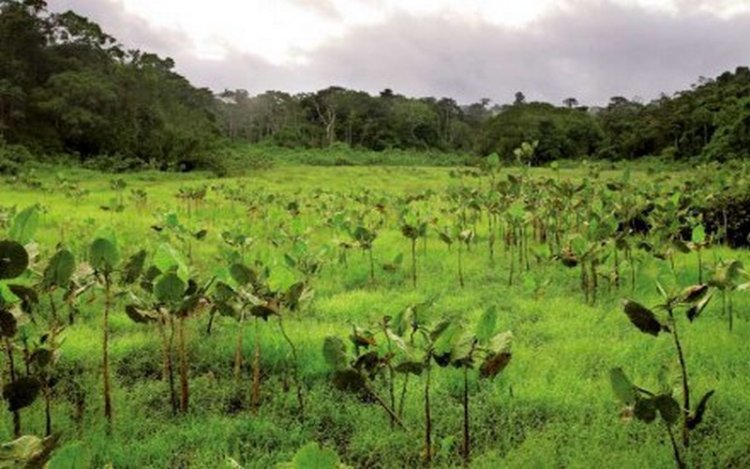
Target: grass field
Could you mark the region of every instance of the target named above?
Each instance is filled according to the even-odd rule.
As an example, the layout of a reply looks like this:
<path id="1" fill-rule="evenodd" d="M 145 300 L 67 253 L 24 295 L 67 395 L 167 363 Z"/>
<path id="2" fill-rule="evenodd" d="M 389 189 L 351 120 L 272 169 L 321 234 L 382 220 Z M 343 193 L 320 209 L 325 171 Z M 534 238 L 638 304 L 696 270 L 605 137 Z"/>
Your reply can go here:
<path id="1" fill-rule="evenodd" d="M 222 231 L 240 232 L 254 239 L 244 253 L 246 262 L 258 259 L 269 267 L 271 287 L 285 290 L 300 278 L 299 272 L 285 263 L 284 254 L 292 248 L 282 231 L 301 237 L 322 260 L 322 270 L 309 279 L 315 297 L 285 319 L 285 327 L 298 349 L 298 367 L 306 398 L 305 420 L 300 423 L 289 366 L 290 352 L 273 321 L 245 325 L 243 341 L 244 362 L 239 384 L 232 373 L 239 322 L 218 316 L 208 336 L 206 312 L 187 320 L 191 402 L 189 412 L 173 417 L 162 373 L 161 343 L 153 326 L 133 323 L 123 311 L 128 296 L 119 297 L 110 317 L 110 357 L 112 369 L 114 421 L 112 436 L 107 436 L 101 398 L 101 295 L 85 295 L 78 321 L 65 329 L 58 366 L 62 375 L 78 370 L 76 387 L 85 397 L 84 416 L 77 421 L 65 379 L 55 388 L 52 403 L 53 429 L 62 435 L 50 467 L 231 467 L 264 468 L 291 461 L 298 449 L 313 441 L 338 453 L 342 463 L 354 467 L 419 467 L 424 457 L 422 379 L 410 377 L 402 419 L 406 428 L 393 427 L 383 409 L 330 386 L 331 371 L 321 351 L 326 336 L 348 337 L 354 325 L 375 330 L 384 315 L 395 316 L 409 306 L 434 298 L 426 314 L 429 323 L 451 315 L 473 325 L 493 305 L 497 311 L 497 331 L 513 331 L 512 361 L 495 380 L 479 379 L 475 371 L 469 372 L 471 467 L 593 467 L 632 468 L 673 466 L 672 451 L 663 424 L 624 420 L 609 378 L 610 368 L 623 367 L 634 382 L 653 390 L 663 383 L 680 395 L 680 368 L 668 333 L 652 338 L 636 330 L 622 311 L 621 300 L 628 297 L 651 307 L 661 301 L 655 282 L 673 290 L 697 283 L 695 254 L 675 254 L 674 264 L 645 255 L 638 264 L 636 284 L 601 285 L 595 302 L 585 301 L 578 272 L 550 259 L 531 260 L 527 269 L 519 265 L 509 286 L 509 250 L 499 242 L 493 261 L 487 254 L 487 219 L 477 221 L 475 241 L 463 252 L 462 267 L 466 285 L 459 287 L 456 243 L 449 249 L 432 229 L 417 244 L 417 288 L 412 286 L 409 240 L 401 234 L 392 199 L 433 191 L 439 196 L 458 186 L 484 187 L 475 177 L 451 177 L 451 168 L 278 166 L 239 178 L 216 179 L 204 174 L 141 173 L 124 176 L 123 211 L 101 209 L 119 196 L 110 183 L 114 176 L 85 171 L 39 172 L 34 178 L 42 187 L 19 183 L 0 186 L 0 207 L 42 205 L 43 211 L 35 240 L 45 260 L 61 241 L 82 260 L 90 243 L 105 226 L 113 230 L 124 255 L 169 242 L 190 257 L 191 270 L 205 279 L 224 266 L 228 246 L 222 240 Z M 677 318 L 695 400 L 711 389 L 715 390 L 701 425 L 694 431 L 686 460 L 691 467 L 750 467 L 750 299 L 745 291 L 733 295 L 736 320 L 730 333 L 717 295 L 695 322 Z M 435 367 L 432 371 L 433 467 L 461 466 L 463 370 Z M 333 193 L 386 200 L 385 225 L 373 243 L 375 279 L 371 280 L 367 253 L 351 248 L 346 264 L 338 262 L 335 239 L 344 236 L 326 224 L 326 214 L 340 203 Z M 166 212 L 174 212 L 189 231 L 208 230 L 205 239 L 184 241 L 150 227 L 162 224 Z M 257 331 L 262 352 L 261 401 L 256 413 L 251 411 L 252 359 Z M 44 434 L 44 405 L 40 400 L 22 411 L 24 434 Z M 747 251 L 716 246 L 702 252 L 707 273 L 719 259 L 748 260 Z M 530 177 L 580 181 L 586 174 L 578 169 L 532 170 Z M 204 186 L 208 189 L 203 200 L 191 202 L 175 197 L 180 189 Z M 450 205 L 441 199 L 428 209 L 441 223 L 452 216 Z M 12 440 L 11 413 L 3 411 L 0 441 Z M 252 195 L 258 206 L 226 197 L 234 191 Z M 291 201 L 299 201 L 299 215 L 292 219 L 284 208 Z M 602 171 L 600 179 L 618 180 L 621 171 Z M 64 195 L 74 187 L 88 190 L 87 196 Z M 385 380 L 374 381 L 378 392 L 387 396 Z M 130 197 L 133 189 L 145 190 L 145 200 Z M 635 181 L 653 179 L 644 172 L 634 172 Z M 384 270 L 401 253 L 403 263 Z M 396 387 L 400 393 L 404 376 L 396 376 Z"/>

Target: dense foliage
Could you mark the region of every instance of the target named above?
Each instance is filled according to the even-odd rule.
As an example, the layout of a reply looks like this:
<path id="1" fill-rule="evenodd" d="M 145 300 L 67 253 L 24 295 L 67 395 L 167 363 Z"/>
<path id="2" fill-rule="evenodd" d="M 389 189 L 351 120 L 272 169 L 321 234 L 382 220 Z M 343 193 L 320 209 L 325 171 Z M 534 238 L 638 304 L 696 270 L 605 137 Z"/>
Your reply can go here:
<path id="1" fill-rule="evenodd" d="M 750 146 L 750 68 L 741 66 L 714 79 L 701 78 L 692 89 L 646 103 L 617 96 L 605 107 L 582 106 L 576 98 L 567 98 L 559 105 L 529 101 L 518 91 L 512 104 L 494 106 L 488 98 L 465 106 L 450 98 L 410 98 L 386 89 L 376 95 L 334 86 L 314 92 L 294 94 L 272 90 L 252 97 L 246 90 L 227 90 L 215 96 L 209 89 L 198 89 L 174 71 L 174 60 L 138 50 L 127 50 L 93 22 L 70 11 L 61 14 L 48 12 L 44 0 L 0 0 L 0 145 L 21 144 L 36 154 L 68 153 L 111 170 L 148 166 L 163 169 L 186 169 L 224 165 L 229 149 L 216 150 L 218 142 L 261 143 L 296 149 L 339 147 L 373 151 L 412 150 L 498 156 L 509 161 L 517 158 L 513 151 L 524 142 L 539 142 L 525 163 L 536 165 L 555 160 L 583 158 L 630 159 L 652 155 L 675 159 L 701 158 L 721 161 L 747 157 Z M 9 172 L 26 158 L 23 149 L 0 149 L 0 171 Z"/>
<path id="2" fill-rule="evenodd" d="M 43 0 L 0 0 L 0 134 L 6 142 L 23 144 L 39 152 L 65 152 L 77 154 L 84 160 L 96 155 L 114 155 L 121 165 L 133 159 L 162 168 L 195 162 L 217 135 L 212 113 L 213 97 L 211 91 L 195 88 L 184 78 L 174 72 L 174 62 L 146 52 L 126 50 L 96 24 L 70 11 L 62 14 L 49 13 Z"/>

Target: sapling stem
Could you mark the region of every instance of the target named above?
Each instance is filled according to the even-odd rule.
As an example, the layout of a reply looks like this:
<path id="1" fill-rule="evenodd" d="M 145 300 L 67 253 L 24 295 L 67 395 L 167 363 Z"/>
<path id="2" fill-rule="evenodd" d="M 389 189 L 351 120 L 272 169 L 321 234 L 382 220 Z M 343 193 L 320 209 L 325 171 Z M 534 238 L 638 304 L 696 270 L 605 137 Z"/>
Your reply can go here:
<path id="1" fill-rule="evenodd" d="M 688 420 L 690 409 L 690 399 L 687 369 L 675 319 L 671 308 L 669 308 L 668 312 L 670 319 L 671 330 L 681 370 L 681 376 L 683 395 L 683 443 L 686 449 L 689 447 L 689 435 Z"/>
<path id="2" fill-rule="evenodd" d="M 253 370 L 253 378 L 252 387 L 251 404 L 253 413 L 257 413 L 260 401 L 260 357 L 259 326 L 259 320 L 256 316 L 255 321 L 254 353 Z"/>
<path id="3" fill-rule="evenodd" d="M 665 424 L 670 440 L 673 452 L 673 456 L 675 461 L 675 463 L 678 469 L 685 469 L 686 465 L 683 461 L 673 432 L 670 424 L 665 422 Z"/>
<path id="4" fill-rule="evenodd" d="M 109 352 L 108 348 L 109 330 L 108 321 L 109 323 L 109 314 L 111 307 L 112 300 L 111 295 L 111 281 L 109 273 L 104 273 L 105 295 L 104 313 L 103 324 L 103 375 L 104 397 L 104 413 L 107 424 L 107 435 L 111 434 L 113 422 L 113 415 L 111 397 L 110 372 L 109 367 Z"/>
<path id="5" fill-rule="evenodd" d="M 13 346 L 8 337 L 5 337 L 5 345 L 6 353 L 8 360 L 8 365 L 10 381 L 12 383 L 16 381 L 16 376 L 14 360 L 13 353 Z M 21 425 L 20 410 L 13 410 L 13 426 L 14 436 L 17 438 L 21 436 Z"/>
<path id="6" fill-rule="evenodd" d="M 424 405 L 425 427 L 425 462 L 429 465 L 432 461 L 432 425 L 430 403 L 431 360 L 432 358 L 432 352 L 429 350 L 426 359 L 426 377 L 424 391 Z"/>
<path id="7" fill-rule="evenodd" d="M 297 351 L 297 348 L 288 335 L 284 327 L 281 315 L 278 315 L 278 322 L 281 333 L 291 350 L 293 362 L 293 377 L 295 382 L 297 399 L 300 413 L 299 417 L 300 421 L 304 422 L 305 406 L 302 385 L 299 375 L 299 363 Z"/>
<path id="8" fill-rule="evenodd" d="M 188 369 L 188 362 L 186 341 L 185 332 L 186 324 L 185 326 L 186 319 L 185 315 L 179 318 L 178 331 L 180 361 L 180 378 L 181 392 L 180 407 L 182 412 L 187 413 L 189 406 L 189 392 Z"/>

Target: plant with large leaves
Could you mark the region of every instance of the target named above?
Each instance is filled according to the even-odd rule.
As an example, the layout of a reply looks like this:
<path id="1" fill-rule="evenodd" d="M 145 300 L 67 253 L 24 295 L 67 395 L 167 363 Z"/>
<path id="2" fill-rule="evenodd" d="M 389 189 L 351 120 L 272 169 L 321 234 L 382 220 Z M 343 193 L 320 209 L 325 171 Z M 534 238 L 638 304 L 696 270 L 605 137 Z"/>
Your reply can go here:
<path id="1" fill-rule="evenodd" d="M 617 395 L 627 406 L 633 406 L 634 415 L 641 420 L 648 422 L 654 421 L 657 409 L 668 427 L 672 444 L 675 461 L 679 467 L 684 467 L 685 460 L 673 436 L 671 426 L 681 420 L 682 432 L 682 445 L 685 451 L 690 447 L 690 433 L 702 421 L 708 399 L 713 395 L 713 391 L 706 392 L 695 409 L 691 408 L 691 389 L 688 377 L 688 371 L 678 330 L 678 324 L 675 312 L 681 309 L 685 311 L 687 317 L 692 321 L 704 310 L 712 296 L 709 286 L 704 284 L 688 287 L 677 293 L 669 294 L 658 284 L 659 290 L 665 301 L 654 309 L 666 312 L 665 317 L 659 317 L 655 311 L 632 300 L 623 300 L 623 309 L 632 324 L 643 333 L 656 337 L 664 333 L 672 336 L 681 375 L 682 401 L 681 406 L 672 396 L 671 390 L 659 393 L 654 393 L 631 385 L 620 369 L 612 371 L 612 381 Z"/>
<path id="2" fill-rule="evenodd" d="M 732 331 L 734 320 L 733 292 L 738 291 L 744 291 L 750 289 L 750 274 L 744 270 L 743 264 L 738 260 L 726 260 L 718 263 L 715 268 L 712 276 L 709 280 L 708 284 L 721 292 L 722 298 L 722 310 L 728 321 L 729 330 Z"/>
<path id="3" fill-rule="evenodd" d="M 30 207 L 18 213 L 14 218 L 9 231 L 10 239 L 0 241 L 0 338 L 2 338 L 7 360 L 9 381 L 3 386 L 2 394 L 7 403 L 9 411 L 13 413 L 13 430 L 16 437 L 21 436 L 21 419 L 20 410 L 32 404 L 38 395 L 41 388 L 41 383 L 38 378 L 27 372 L 27 376 L 20 376 L 16 369 L 14 354 L 16 347 L 14 342 L 20 327 L 29 322 L 32 309 L 38 302 L 38 294 L 35 289 L 15 282 L 25 275 L 29 267 L 30 259 L 29 253 L 24 245 L 32 240 L 38 224 L 38 210 L 34 207 Z"/>
<path id="4" fill-rule="evenodd" d="M 439 324 L 432 332 L 432 346 L 430 354 L 436 363 L 442 367 L 453 366 L 462 370 L 463 380 L 463 394 L 462 398 L 463 414 L 463 431 L 462 454 L 465 463 L 469 463 L 470 457 L 471 440 L 469 424 L 470 420 L 469 393 L 469 370 L 473 369 L 477 361 L 481 361 L 479 368 L 479 377 L 485 379 L 493 378 L 502 372 L 508 365 L 512 357 L 511 350 L 512 333 L 508 331 L 496 334 L 497 312 L 493 306 L 484 311 L 478 323 L 473 331 L 469 329 L 458 319 L 447 320 Z"/>
<path id="5" fill-rule="evenodd" d="M 121 258 L 121 253 L 114 235 L 105 234 L 94 239 L 89 247 L 88 258 L 89 264 L 92 268 L 96 286 L 103 290 L 104 298 L 102 329 L 102 368 L 104 411 L 108 433 L 112 431 L 113 414 L 111 392 L 109 357 L 109 317 L 116 296 L 119 292 L 115 276 L 119 273 L 119 285 L 127 285 L 136 281 L 143 266 L 143 254 L 139 252 L 129 259 L 127 263 L 120 270 Z"/>

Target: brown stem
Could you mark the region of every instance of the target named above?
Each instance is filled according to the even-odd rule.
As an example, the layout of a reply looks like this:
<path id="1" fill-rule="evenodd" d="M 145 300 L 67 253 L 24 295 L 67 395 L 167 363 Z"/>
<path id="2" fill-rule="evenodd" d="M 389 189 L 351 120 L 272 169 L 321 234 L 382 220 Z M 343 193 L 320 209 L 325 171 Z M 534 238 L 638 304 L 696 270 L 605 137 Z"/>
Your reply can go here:
<path id="1" fill-rule="evenodd" d="M 257 316 L 255 319 L 254 354 L 253 367 L 253 378 L 252 387 L 251 404 L 253 413 L 257 413 L 260 401 L 260 356 L 261 354 L 259 336 L 259 322 Z"/>
<path id="2" fill-rule="evenodd" d="M 12 383 L 16 381 L 16 376 L 14 360 L 13 353 L 13 346 L 8 337 L 5 337 L 6 353 L 8 360 L 8 366 L 9 370 L 10 382 Z M 21 425 L 20 410 L 13 410 L 13 426 L 14 436 L 17 438 L 21 436 Z"/>
<path id="3" fill-rule="evenodd" d="M 108 343 L 109 339 L 109 314 L 112 302 L 111 291 L 111 282 L 109 273 L 104 273 L 105 293 L 104 317 L 103 322 L 103 341 L 102 345 L 103 351 L 103 373 L 104 413 L 107 424 L 106 433 L 111 435 L 113 423 L 113 413 L 111 397 L 111 392 Z"/>
<path id="4" fill-rule="evenodd" d="M 430 405 L 430 391 L 431 369 L 431 352 L 427 354 L 426 378 L 424 392 L 424 404 L 425 426 L 425 462 L 429 465 L 432 461 L 432 425 Z"/>
<path id="5" fill-rule="evenodd" d="M 469 421 L 469 410 L 468 387 L 468 366 L 463 366 L 463 379 L 464 383 L 463 394 L 463 449 L 462 453 L 463 453 L 464 464 L 467 465 L 470 459 L 470 444 Z"/>
<path id="6" fill-rule="evenodd" d="M 300 413 L 299 416 L 301 422 L 304 422 L 305 408 L 304 397 L 301 380 L 299 374 L 299 361 L 296 347 L 287 333 L 283 325 L 283 321 L 281 315 L 278 315 L 278 321 L 280 330 L 285 340 L 291 349 L 293 362 L 293 378 L 295 382 L 297 399 Z"/>
<path id="7" fill-rule="evenodd" d="M 416 253 L 416 238 L 412 238 L 411 243 L 412 268 L 412 279 L 413 287 L 416 288 L 417 286 L 417 276 Z"/>
<path id="8" fill-rule="evenodd" d="M 164 330 L 164 320 L 162 317 L 158 322 L 159 333 L 162 340 L 164 368 L 162 380 L 163 379 L 169 382 L 168 383 L 170 394 L 170 401 L 173 415 L 176 415 L 178 410 L 178 406 L 174 382 L 174 377 L 172 361 L 172 343 L 171 336 L 169 339 Z M 172 327 L 172 337 L 175 330 Z"/>
<path id="9" fill-rule="evenodd" d="M 185 334 L 185 326 L 186 316 L 181 316 L 178 325 L 178 333 L 180 361 L 180 378 L 181 392 L 180 407 L 182 412 L 185 413 L 188 411 L 189 403 L 189 392 L 188 369 L 188 361 Z"/>

